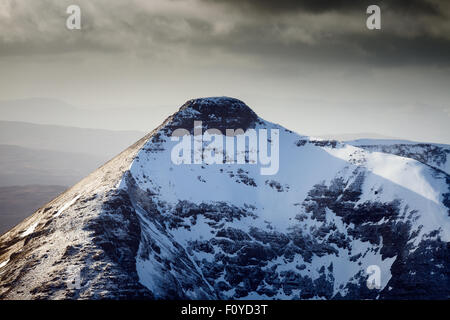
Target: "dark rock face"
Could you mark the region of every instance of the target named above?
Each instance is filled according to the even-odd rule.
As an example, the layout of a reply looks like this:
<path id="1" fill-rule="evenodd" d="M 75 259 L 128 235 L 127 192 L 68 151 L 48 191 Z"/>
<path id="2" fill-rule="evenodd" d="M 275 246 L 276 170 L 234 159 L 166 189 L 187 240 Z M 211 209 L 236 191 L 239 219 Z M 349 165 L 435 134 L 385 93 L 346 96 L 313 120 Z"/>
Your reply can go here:
<path id="1" fill-rule="evenodd" d="M 443 203 L 448 209 L 448 214 L 450 217 L 450 176 L 447 175 L 446 180 L 447 185 L 449 192 L 443 193 Z"/>
<path id="2" fill-rule="evenodd" d="M 342 217 L 343 221 L 350 226 L 354 226 L 348 228 L 348 233 L 354 237 L 363 241 L 368 241 L 373 244 L 381 246 L 380 251 L 383 258 L 390 258 L 395 256 L 405 249 L 406 243 L 410 238 L 410 221 L 403 222 L 406 213 L 401 214 L 399 207 L 399 201 L 394 201 L 390 203 L 370 202 L 365 202 L 361 204 L 356 204 L 360 198 L 361 194 L 361 185 L 364 180 L 363 175 L 359 174 L 354 181 L 350 183 L 346 182 L 339 178 L 334 180 L 329 187 L 322 185 L 317 185 L 315 189 L 311 190 L 308 197 L 305 202 L 305 211 L 312 214 L 313 218 L 319 221 L 325 221 L 325 213 L 327 208 L 331 210 L 338 216 Z M 350 242 L 340 238 L 341 241 L 335 243 L 343 246 L 349 246 Z M 407 214 L 414 214 L 414 211 Z"/>
<path id="3" fill-rule="evenodd" d="M 193 134 L 192 130 L 195 121 L 202 121 L 202 125 L 204 130 L 212 128 L 219 129 L 224 135 L 226 129 L 241 129 L 245 131 L 250 128 L 253 128 L 258 121 L 258 116 L 243 102 L 237 99 L 225 97 L 216 97 L 212 98 L 193 99 L 187 102 L 181 107 L 179 111 L 168 124 L 166 130 L 168 136 L 176 129 L 181 128 L 188 130 Z"/>
<path id="4" fill-rule="evenodd" d="M 450 243 L 441 241 L 441 239 L 431 234 L 427 240 L 422 241 L 417 249 L 413 252 L 401 252 L 398 258 L 391 267 L 392 277 L 385 289 L 381 292 L 381 297 L 385 299 L 448 299 L 450 295 L 449 289 L 450 285 Z"/>
<path id="5" fill-rule="evenodd" d="M 153 298 L 153 293 L 139 283 L 136 267 L 136 256 L 139 248 L 141 237 L 141 232 L 140 223 L 131 202 L 128 194 L 122 190 L 120 190 L 107 196 L 108 200 L 103 203 L 103 214 L 86 224 L 85 229 L 92 232 L 93 242 L 97 247 L 101 249 L 94 259 L 106 261 L 110 262 L 106 272 L 103 277 L 108 278 L 108 286 L 119 288 L 116 292 L 115 299 L 132 299 Z M 93 271 L 87 266 L 82 272 L 87 274 Z"/>

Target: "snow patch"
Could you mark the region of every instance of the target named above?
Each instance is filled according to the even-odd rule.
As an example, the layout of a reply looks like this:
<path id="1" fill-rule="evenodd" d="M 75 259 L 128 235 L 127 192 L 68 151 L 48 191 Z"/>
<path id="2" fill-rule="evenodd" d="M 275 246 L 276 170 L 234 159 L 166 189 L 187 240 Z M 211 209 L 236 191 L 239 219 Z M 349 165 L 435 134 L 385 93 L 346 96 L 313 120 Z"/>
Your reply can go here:
<path id="1" fill-rule="evenodd" d="M 81 195 L 79 195 L 75 197 L 75 198 L 68 202 L 63 205 L 54 216 L 54 217 L 58 217 L 59 216 L 67 209 L 72 205 L 79 199 Z"/>
<path id="2" fill-rule="evenodd" d="M 33 233 L 39 222 L 38 220 L 37 222 L 36 222 L 29 227 L 22 235 L 22 237 L 25 237 Z"/>
<path id="3" fill-rule="evenodd" d="M 2 268 L 6 266 L 10 260 L 11 259 L 7 259 L 6 261 L 0 263 L 0 268 Z"/>

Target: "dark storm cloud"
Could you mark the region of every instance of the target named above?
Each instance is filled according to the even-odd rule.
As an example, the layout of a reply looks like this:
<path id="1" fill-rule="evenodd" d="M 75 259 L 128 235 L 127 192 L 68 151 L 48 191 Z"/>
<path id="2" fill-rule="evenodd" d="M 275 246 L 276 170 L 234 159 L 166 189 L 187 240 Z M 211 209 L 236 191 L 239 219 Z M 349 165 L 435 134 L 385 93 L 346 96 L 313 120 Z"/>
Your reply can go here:
<path id="1" fill-rule="evenodd" d="M 347 34 L 329 38 L 312 44 L 301 42 L 297 42 L 289 44 L 282 44 L 266 36 L 267 32 L 263 32 L 259 29 L 244 28 L 246 37 L 236 30 L 236 35 L 218 39 L 213 37 L 201 40 L 196 44 L 202 48 L 217 47 L 237 54 L 258 58 L 260 62 L 266 60 L 269 64 L 283 64 L 290 65 L 300 63 L 310 63 L 324 66 L 337 64 L 342 65 L 383 67 L 418 66 L 450 67 L 450 41 L 440 38 L 423 36 L 412 38 L 408 38 L 394 34 L 382 33 L 373 35 L 367 34 Z"/>
<path id="2" fill-rule="evenodd" d="M 306 11 L 314 13 L 321 13 L 329 11 L 344 11 L 363 10 L 369 5 L 376 4 L 383 8 L 405 13 L 426 14 L 439 15 L 439 7 L 434 3 L 424 0 L 361 0 L 357 1 L 353 0 L 201 0 L 206 2 L 213 3 L 221 2 L 237 8 L 257 10 L 257 11 L 274 13 L 298 11 Z"/>
<path id="3" fill-rule="evenodd" d="M 374 40 L 369 37 L 359 36 L 350 37 L 349 41 L 357 42 L 360 47 L 364 49 L 367 54 L 365 58 L 365 63 L 386 66 L 406 66 L 411 65 L 445 67 L 450 67 L 450 41 L 441 38 L 422 36 L 411 39 L 390 34 L 381 34 Z"/>
<path id="4" fill-rule="evenodd" d="M 221 3 L 227 7 L 243 13 L 254 19 L 252 23 L 237 25 L 231 34 L 217 43 L 238 52 L 269 56 L 275 59 L 291 61 L 307 61 L 325 64 L 329 63 L 360 64 L 379 66 L 403 66 L 407 65 L 430 66 L 450 66 L 450 7 L 448 1 L 418 0 L 389 0 L 379 1 L 369 0 L 365 1 L 343 0 L 283 0 L 279 1 L 261 0 L 201 0 L 206 3 Z M 365 26 L 366 9 L 369 4 L 378 4 L 382 11 L 382 31 L 368 31 Z M 313 16 L 313 20 L 305 21 L 305 13 Z M 333 24 L 328 21 L 339 18 L 340 23 Z M 298 14 L 298 20 L 285 18 Z"/>
<path id="5" fill-rule="evenodd" d="M 450 66 L 450 2 L 442 0 L 385 0 L 381 1 L 325 0 L 180 0 L 176 1 L 158 0 L 146 1 L 90 0 L 78 0 L 83 16 L 81 32 L 70 32 L 65 27 L 65 9 L 72 1 L 41 0 L 31 2 L 27 0 L 5 0 L 0 5 L 0 56 L 36 55 L 78 53 L 81 57 L 96 53 L 113 55 L 122 52 L 133 52 L 142 57 L 156 56 L 169 61 L 181 53 L 190 58 L 193 63 L 218 52 L 231 56 L 257 58 L 270 64 L 275 61 L 289 65 L 296 62 L 327 64 L 360 64 L 386 66 L 399 65 L 427 65 Z M 382 31 L 368 31 L 365 25 L 367 4 L 379 4 L 382 8 Z"/>

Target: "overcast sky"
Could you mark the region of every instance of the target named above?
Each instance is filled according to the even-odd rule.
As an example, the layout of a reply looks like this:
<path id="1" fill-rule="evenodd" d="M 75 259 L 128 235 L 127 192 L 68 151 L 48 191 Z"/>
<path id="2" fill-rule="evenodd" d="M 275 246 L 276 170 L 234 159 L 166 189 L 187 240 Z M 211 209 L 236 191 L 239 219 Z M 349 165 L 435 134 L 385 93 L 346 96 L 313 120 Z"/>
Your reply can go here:
<path id="1" fill-rule="evenodd" d="M 148 127 L 133 122 L 125 123 L 128 129 L 150 131 L 187 100 L 196 97 L 224 95 L 240 98 L 262 117 L 303 134 L 334 134 L 368 132 L 415 140 L 450 143 L 450 1 L 422 0 L 361 1 L 347 0 L 326 1 L 322 0 L 133 0 L 0 0 L 0 100 L 9 100 L 40 97 L 58 99 L 78 107 L 99 109 L 120 108 L 125 112 L 136 112 L 136 107 L 151 110 L 153 116 L 148 122 Z M 82 30 L 66 30 L 66 9 L 69 4 L 78 4 L 82 11 Z M 366 29 L 366 9 L 369 4 L 378 4 L 381 8 L 382 30 Z"/>

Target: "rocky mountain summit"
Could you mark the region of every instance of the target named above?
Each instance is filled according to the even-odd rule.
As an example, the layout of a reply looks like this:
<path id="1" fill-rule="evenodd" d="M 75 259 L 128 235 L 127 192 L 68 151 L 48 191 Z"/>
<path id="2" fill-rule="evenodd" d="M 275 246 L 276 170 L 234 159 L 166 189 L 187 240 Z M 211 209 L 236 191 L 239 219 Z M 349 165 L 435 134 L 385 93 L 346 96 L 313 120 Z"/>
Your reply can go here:
<path id="1" fill-rule="evenodd" d="M 448 299 L 450 295 L 450 175 L 437 164 L 431 166 L 416 147 L 402 153 L 337 141 L 319 140 L 300 135 L 260 118 L 241 101 L 231 98 L 220 97 L 189 100 L 160 126 L 14 228 L 0 237 L 0 299 L 7 299 L 365 299 Z M 218 129 L 224 134 L 227 129 L 277 130 L 279 134 L 279 169 L 275 175 L 262 175 L 260 169 L 265 163 L 225 163 L 175 164 L 171 157 L 176 142 L 172 135 L 179 128 L 194 133 L 194 121 L 201 121 L 204 129 Z M 373 288 L 366 284 L 371 275 L 367 270 L 374 267 L 379 269 L 379 284 Z M 268 144 L 276 143 L 272 136 L 267 136 Z M 438 156 L 449 156 L 445 151 Z"/>

